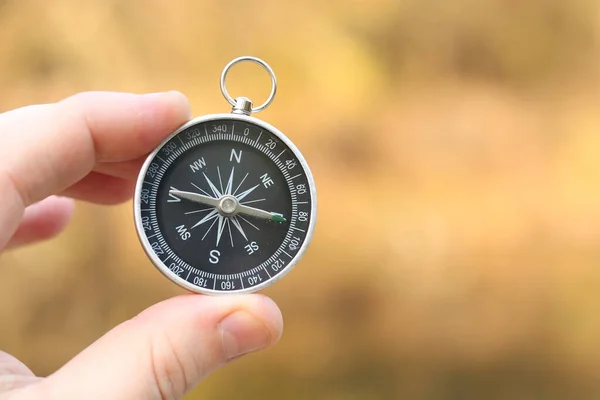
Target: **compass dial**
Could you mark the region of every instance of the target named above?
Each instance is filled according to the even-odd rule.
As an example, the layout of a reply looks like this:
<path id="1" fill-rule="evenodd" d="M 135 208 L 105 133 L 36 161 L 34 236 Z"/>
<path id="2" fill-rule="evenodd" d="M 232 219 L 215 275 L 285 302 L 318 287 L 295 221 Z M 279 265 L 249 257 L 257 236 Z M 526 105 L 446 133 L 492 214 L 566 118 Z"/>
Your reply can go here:
<path id="1" fill-rule="evenodd" d="M 284 135 L 268 124 L 249 116 L 232 114 L 220 114 L 191 121 L 165 140 L 147 160 L 142 169 L 136 190 L 135 203 L 135 215 L 137 230 L 146 252 L 157 268 L 170 279 L 188 289 L 200 293 L 249 292 L 258 290 L 277 280 L 290 270 L 302 255 L 312 235 L 316 208 L 314 182 L 302 155 Z"/>

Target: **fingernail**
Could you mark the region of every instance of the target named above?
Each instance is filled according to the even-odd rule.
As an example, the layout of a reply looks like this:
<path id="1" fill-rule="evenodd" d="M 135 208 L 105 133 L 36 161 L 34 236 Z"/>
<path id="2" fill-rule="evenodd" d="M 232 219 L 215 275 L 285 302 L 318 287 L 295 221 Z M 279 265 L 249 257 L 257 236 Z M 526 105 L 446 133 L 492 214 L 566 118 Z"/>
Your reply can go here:
<path id="1" fill-rule="evenodd" d="M 262 349 L 268 346 L 270 342 L 270 333 L 263 322 L 248 312 L 242 311 L 236 311 L 225 318 L 220 325 L 222 337 L 222 342 L 227 359 L 230 360 L 245 354 Z"/>

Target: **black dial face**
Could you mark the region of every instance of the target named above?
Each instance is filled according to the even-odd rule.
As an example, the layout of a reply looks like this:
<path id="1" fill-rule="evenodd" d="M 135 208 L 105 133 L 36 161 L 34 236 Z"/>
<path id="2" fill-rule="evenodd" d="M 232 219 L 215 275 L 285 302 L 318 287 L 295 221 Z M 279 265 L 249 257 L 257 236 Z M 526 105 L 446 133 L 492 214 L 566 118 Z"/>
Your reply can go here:
<path id="1" fill-rule="evenodd" d="M 293 149 L 268 128 L 247 118 L 237 116 L 192 123 L 173 136 L 150 157 L 141 173 L 136 194 L 136 213 L 137 227 L 147 252 L 154 263 L 166 276 L 185 287 L 196 292 L 253 291 L 265 286 L 286 272 L 300 257 L 313 229 L 313 183 L 310 173 Z"/>

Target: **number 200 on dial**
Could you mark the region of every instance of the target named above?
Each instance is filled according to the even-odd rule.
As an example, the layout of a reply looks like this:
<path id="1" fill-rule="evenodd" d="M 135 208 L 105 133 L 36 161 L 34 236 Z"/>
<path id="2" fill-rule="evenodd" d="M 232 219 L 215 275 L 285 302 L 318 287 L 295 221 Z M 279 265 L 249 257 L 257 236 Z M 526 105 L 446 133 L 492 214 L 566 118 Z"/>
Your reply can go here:
<path id="1" fill-rule="evenodd" d="M 165 140 L 148 158 L 142 168 L 137 184 L 134 202 L 136 229 L 146 253 L 157 268 L 169 279 L 193 292 L 209 294 L 251 292 L 259 290 L 273 283 L 286 274 L 301 258 L 311 239 L 315 227 L 316 205 L 314 180 L 302 155 L 288 138 L 272 126 L 251 116 L 232 114 L 217 114 L 195 119 L 184 125 Z"/>

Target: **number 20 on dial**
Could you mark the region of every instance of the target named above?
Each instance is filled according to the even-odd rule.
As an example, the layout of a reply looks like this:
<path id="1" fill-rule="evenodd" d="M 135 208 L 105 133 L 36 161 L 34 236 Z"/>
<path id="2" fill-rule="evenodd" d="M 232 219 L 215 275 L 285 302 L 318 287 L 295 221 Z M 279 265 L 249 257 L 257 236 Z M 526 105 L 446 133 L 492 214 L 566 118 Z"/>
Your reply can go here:
<path id="1" fill-rule="evenodd" d="M 263 61 L 253 57 L 241 57 L 230 62 L 222 72 L 220 89 L 233 108 L 231 113 L 208 115 L 191 120 L 169 136 L 149 155 L 142 168 L 137 182 L 134 201 L 134 218 L 139 239 L 150 260 L 168 279 L 193 292 L 209 294 L 255 292 L 273 283 L 288 273 L 304 254 L 315 230 L 316 208 L 316 193 L 314 181 L 306 161 L 293 143 L 275 127 L 250 115 L 263 109 L 272 101 L 276 90 L 276 81 L 272 69 Z M 225 78 L 231 66 L 242 61 L 251 61 L 262 65 L 271 75 L 272 90 L 268 100 L 261 106 L 254 108 L 251 101 L 245 97 L 231 98 L 225 87 Z"/>

